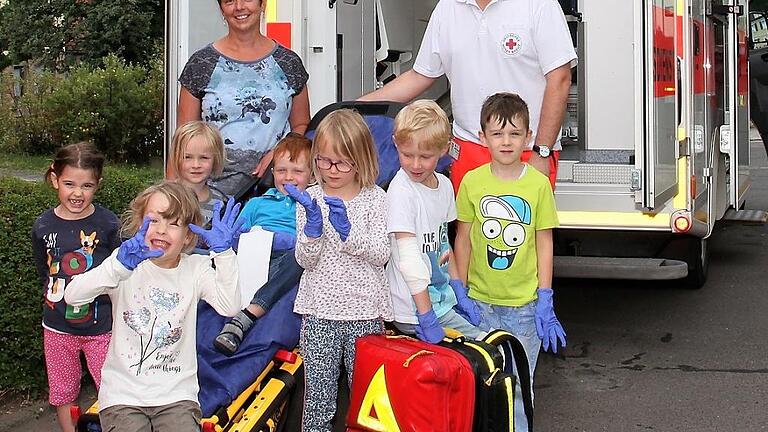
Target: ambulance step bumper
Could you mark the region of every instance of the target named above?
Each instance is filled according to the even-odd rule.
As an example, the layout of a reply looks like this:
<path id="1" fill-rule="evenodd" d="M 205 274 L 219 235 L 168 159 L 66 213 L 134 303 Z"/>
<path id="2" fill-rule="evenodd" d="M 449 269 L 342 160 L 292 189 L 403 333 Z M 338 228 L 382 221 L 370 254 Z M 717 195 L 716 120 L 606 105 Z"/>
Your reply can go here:
<path id="1" fill-rule="evenodd" d="M 768 212 L 761 210 L 739 210 L 729 209 L 721 219 L 725 221 L 749 224 L 764 224 L 768 223 Z"/>
<path id="2" fill-rule="evenodd" d="M 628 258 L 606 257 L 562 256 L 554 256 L 554 276 L 561 278 L 615 279 L 650 280 L 668 280 L 684 278 L 688 273 L 688 265 L 685 261 L 657 258 Z"/>

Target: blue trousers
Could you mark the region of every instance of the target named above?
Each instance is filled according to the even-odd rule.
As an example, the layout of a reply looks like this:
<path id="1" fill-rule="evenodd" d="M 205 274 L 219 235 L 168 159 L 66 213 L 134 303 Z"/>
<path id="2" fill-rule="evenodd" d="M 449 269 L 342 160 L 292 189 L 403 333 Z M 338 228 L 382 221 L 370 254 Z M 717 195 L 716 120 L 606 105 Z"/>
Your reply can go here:
<path id="1" fill-rule="evenodd" d="M 266 311 L 267 311 L 285 294 L 297 285 L 304 270 L 297 262 L 295 258 L 294 249 L 290 249 L 283 251 L 272 251 L 270 259 L 270 263 L 267 282 L 258 290 L 251 301 L 251 303 L 259 306 Z"/>
<path id="2" fill-rule="evenodd" d="M 519 339 L 525 350 L 528 360 L 532 386 L 537 361 L 541 345 L 541 341 L 537 335 L 535 321 L 535 300 L 521 307 L 510 307 L 493 305 L 478 301 L 482 314 L 482 319 L 479 327 L 486 331 L 494 329 L 502 329 L 508 331 Z M 521 383 L 517 380 L 515 388 L 514 417 L 514 432 L 523 432 L 528 430 L 528 424 L 523 405 Z M 531 395 L 532 401 L 534 396 L 531 388 Z M 514 370 L 517 375 L 516 364 Z"/>

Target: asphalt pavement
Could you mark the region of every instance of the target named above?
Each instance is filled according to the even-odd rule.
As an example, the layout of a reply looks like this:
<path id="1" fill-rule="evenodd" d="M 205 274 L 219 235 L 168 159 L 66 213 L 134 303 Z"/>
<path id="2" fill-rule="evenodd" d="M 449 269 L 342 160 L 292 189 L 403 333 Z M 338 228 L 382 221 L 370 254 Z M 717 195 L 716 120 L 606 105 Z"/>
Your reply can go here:
<path id="1" fill-rule="evenodd" d="M 600 280 L 555 280 L 556 311 L 568 334 L 568 346 L 562 356 L 542 355 L 539 359 L 535 380 L 535 428 L 541 431 L 768 431 L 768 283 L 768 225 L 717 224 L 709 243 L 710 261 L 708 282 L 699 290 L 687 290 L 671 282 Z M 746 209 L 768 209 L 768 161 L 761 141 L 753 141 L 751 171 L 753 183 L 746 200 Z"/>

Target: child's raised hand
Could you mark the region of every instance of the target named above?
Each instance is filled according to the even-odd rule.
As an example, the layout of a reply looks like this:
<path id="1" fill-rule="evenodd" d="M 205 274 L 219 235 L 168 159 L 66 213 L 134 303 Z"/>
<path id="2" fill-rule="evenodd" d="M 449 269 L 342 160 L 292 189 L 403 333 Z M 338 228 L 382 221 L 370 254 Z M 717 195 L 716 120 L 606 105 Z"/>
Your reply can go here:
<path id="1" fill-rule="evenodd" d="M 233 234 L 231 246 L 236 253 L 238 251 L 239 239 L 242 234 L 249 232 L 251 228 L 246 224 L 246 220 L 242 218 L 238 218 L 237 223 L 240 227 Z"/>
<path id="2" fill-rule="evenodd" d="M 239 233 L 242 233 L 242 227 L 245 221 L 244 219 L 239 219 L 238 216 L 241 204 L 236 202 L 231 196 L 227 203 L 223 217 L 220 212 L 223 203 L 217 199 L 214 203 L 212 222 L 212 227 L 208 230 L 193 224 L 189 224 L 189 229 L 194 233 L 200 236 L 209 246 L 212 251 L 217 252 L 223 252 L 231 247 L 234 238 L 239 237 Z"/>
<path id="3" fill-rule="evenodd" d="M 284 188 L 290 197 L 300 204 L 306 209 L 312 206 L 313 200 L 312 198 L 306 190 L 300 190 L 294 185 L 290 183 L 285 183 Z"/>
<path id="4" fill-rule="evenodd" d="M 344 202 L 340 199 L 336 197 L 325 196 L 324 200 L 329 207 L 329 220 L 331 224 L 339 234 L 341 240 L 345 242 L 348 237 L 351 229 L 351 224 L 349 220 Z"/>
<path id="5" fill-rule="evenodd" d="M 294 184 L 285 184 L 284 187 L 289 196 L 305 208 L 307 221 L 304 230 L 305 235 L 310 238 L 319 238 L 322 234 L 323 229 L 322 214 L 316 200 L 311 197 L 308 192 L 299 190 Z"/>
<path id="6" fill-rule="evenodd" d="M 144 217 L 141 227 L 134 236 L 121 244 L 118 250 L 117 259 L 125 268 L 132 271 L 142 262 L 147 259 L 156 258 L 162 256 L 164 252 L 161 250 L 151 250 L 145 243 L 145 237 L 150 221 L 150 217 Z"/>

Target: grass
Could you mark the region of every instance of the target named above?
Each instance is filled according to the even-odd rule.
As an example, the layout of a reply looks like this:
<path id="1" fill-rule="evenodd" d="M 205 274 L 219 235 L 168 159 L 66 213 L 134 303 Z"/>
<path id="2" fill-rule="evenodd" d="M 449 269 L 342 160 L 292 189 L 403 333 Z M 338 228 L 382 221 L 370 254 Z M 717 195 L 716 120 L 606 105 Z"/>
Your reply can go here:
<path id="1" fill-rule="evenodd" d="M 11 153 L 3 155 L 0 159 L 0 176 L 4 175 L 21 173 L 32 174 L 39 174 L 41 179 L 46 170 L 52 161 L 52 157 L 36 155 L 16 154 Z M 149 165 L 137 165 L 113 163 L 109 163 L 105 166 L 129 170 L 144 178 L 155 179 L 159 179 L 163 177 L 163 171 L 161 166 Z"/>
<path id="2" fill-rule="evenodd" d="M 51 162 L 50 158 L 43 156 L 37 156 L 17 154 L 5 154 L 0 160 L 0 169 L 5 170 L 12 170 L 36 172 L 40 173 L 42 175 Z"/>
<path id="3" fill-rule="evenodd" d="M 131 171 L 143 178 L 150 179 L 154 179 L 159 180 L 163 178 L 163 170 L 161 166 L 148 165 L 144 165 L 140 166 L 139 165 L 127 164 L 107 163 L 106 168 L 119 168 L 123 170 Z"/>

